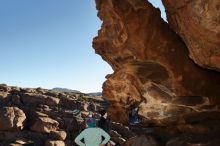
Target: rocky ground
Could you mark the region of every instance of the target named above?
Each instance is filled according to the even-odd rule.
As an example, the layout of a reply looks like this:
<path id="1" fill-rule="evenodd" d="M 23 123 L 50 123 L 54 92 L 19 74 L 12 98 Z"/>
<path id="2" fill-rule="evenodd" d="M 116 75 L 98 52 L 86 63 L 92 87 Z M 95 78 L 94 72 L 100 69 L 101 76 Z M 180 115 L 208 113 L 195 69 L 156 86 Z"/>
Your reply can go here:
<path id="1" fill-rule="evenodd" d="M 39 88 L 35 89 L 27 88 L 11 87 L 4 85 L 0 85 L 0 146 L 19 146 L 23 145 L 38 146 L 75 146 L 74 139 L 83 128 L 84 120 L 89 112 L 93 112 L 96 119 L 98 120 L 100 116 L 98 113 L 99 110 L 105 108 L 108 102 L 100 97 L 89 97 L 81 93 L 68 93 L 56 92 L 49 90 Z M 110 131 L 112 145 L 131 146 L 179 146 L 192 146 L 196 145 L 211 146 L 219 145 L 219 134 L 220 129 L 219 120 L 220 114 L 217 112 L 208 113 L 202 112 L 199 114 L 194 114 L 184 120 L 188 120 L 186 124 L 179 124 L 173 123 L 173 125 L 164 125 L 156 126 L 152 124 L 144 125 L 140 124 L 135 126 L 128 126 L 112 121 L 111 124 L 111 133 Z"/>
<path id="2" fill-rule="evenodd" d="M 97 112 L 102 108 L 106 108 L 106 101 L 99 97 L 86 97 L 85 94 L 73 93 L 66 93 L 56 92 L 49 90 L 39 88 L 35 89 L 28 88 L 10 87 L 5 85 L 1 85 L 0 88 L 0 146 L 18 146 L 23 145 L 44 146 L 75 146 L 74 139 L 83 128 L 84 120 L 89 112 L 94 112 L 94 117 L 98 120 L 100 116 Z M 121 124 L 111 121 L 111 140 L 113 145 L 117 143 L 124 145 L 127 140 L 137 135 L 133 132 L 127 127 Z M 77 112 L 78 109 L 81 112 Z"/>

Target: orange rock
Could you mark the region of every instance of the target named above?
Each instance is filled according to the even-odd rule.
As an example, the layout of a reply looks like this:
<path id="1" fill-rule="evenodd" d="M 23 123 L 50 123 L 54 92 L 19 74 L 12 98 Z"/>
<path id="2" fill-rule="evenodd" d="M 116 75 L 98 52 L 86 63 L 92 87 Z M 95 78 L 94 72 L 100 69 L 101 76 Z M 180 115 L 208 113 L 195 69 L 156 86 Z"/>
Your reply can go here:
<path id="1" fill-rule="evenodd" d="M 44 104 L 54 106 L 54 105 L 58 105 L 60 100 L 59 98 L 51 97 L 53 96 L 48 96 L 40 94 L 32 93 L 23 93 L 25 94 L 21 94 L 21 98 L 24 104 Z"/>
<path id="2" fill-rule="evenodd" d="M 109 114 L 112 120 L 128 124 L 128 107 L 136 102 L 140 102 L 140 106 L 139 115 L 147 122 L 143 125 L 147 125 L 148 118 L 152 120 L 152 114 L 155 121 L 162 120 L 167 118 L 176 119 L 176 112 L 169 110 L 171 112 L 164 112 L 167 107 L 171 107 L 174 109 L 181 109 L 177 106 L 181 106 L 183 112 L 179 115 L 191 112 L 196 112 L 200 105 L 210 104 L 206 101 L 220 96 L 220 73 L 204 69 L 196 65 L 189 57 L 187 47 L 178 35 L 173 32 L 167 23 L 162 20 L 159 9 L 154 8 L 150 3 L 145 0 L 96 0 L 98 14 L 99 18 L 103 21 L 102 26 L 98 33 L 98 36 L 93 39 L 93 46 L 97 54 L 110 64 L 115 73 L 106 76 L 107 79 L 103 85 L 103 96 L 109 99 L 111 103 L 109 110 Z M 199 96 L 201 97 L 193 99 L 193 104 L 184 105 L 186 103 L 175 103 L 174 97 L 195 97 Z M 216 47 L 219 42 L 219 39 L 212 45 Z M 204 100 L 200 100 L 204 97 L 208 97 Z M 216 56 L 213 60 L 216 62 Z M 212 15 L 214 20 L 214 12 Z M 188 105 L 193 106 L 188 108 Z M 214 36 L 213 39 L 218 37 Z M 183 16 L 185 13 L 181 13 Z"/>
<path id="3" fill-rule="evenodd" d="M 7 131 L 11 130 L 12 131 L 18 131 L 23 129 L 24 127 L 24 123 L 26 118 L 25 114 L 22 110 L 17 107 L 3 107 L 5 108 L 0 108 L 0 130 L 2 131 L 6 130 Z"/>
<path id="4" fill-rule="evenodd" d="M 40 113 L 38 112 L 36 116 L 37 117 L 32 117 L 31 121 L 32 120 L 30 127 L 31 130 L 36 132 L 45 133 L 50 133 L 52 131 L 57 131 L 59 129 L 58 125 L 59 127 L 59 123 L 55 120 L 54 120 L 46 115 L 47 114 Z"/>
<path id="5" fill-rule="evenodd" d="M 220 13 L 220 0 L 193 1 L 187 0 L 183 1 L 175 0 L 163 0 L 166 10 L 169 24 L 174 31 L 177 32 L 184 41 L 188 48 L 190 53 L 190 57 L 199 65 L 205 68 L 216 69 L 214 70 L 220 71 Z"/>

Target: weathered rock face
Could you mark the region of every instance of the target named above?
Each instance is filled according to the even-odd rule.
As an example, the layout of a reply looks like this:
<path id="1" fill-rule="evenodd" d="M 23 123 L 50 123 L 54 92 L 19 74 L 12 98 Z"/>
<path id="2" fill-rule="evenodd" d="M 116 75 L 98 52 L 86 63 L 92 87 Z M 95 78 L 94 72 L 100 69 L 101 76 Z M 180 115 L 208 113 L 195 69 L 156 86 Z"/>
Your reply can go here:
<path id="1" fill-rule="evenodd" d="M 0 131 L 10 131 L 8 130 L 14 131 L 18 131 L 23 129 L 25 120 L 26 118 L 25 113 L 20 109 L 16 107 L 7 107 L 5 108 L 0 108 Z"/>
<path id="2" fill-rule="evenodd" d="M 60 100 L 61 99 L 49 96 L 39 94 L 33 93 L 25 93 L 21 95 L 23 103 L 28 104 L 38 104 L 42 103 L 40 104 L 53 105 L 58 105 L 58 104 Z"/>
<path id="3" fill-rule="evenodd" d="M 170 25 L 174 31 L 178 33 L 184 41 L 188 48 L 190 53 L 190 57 L 198 64 L 203 67 L 208 68 L 214 69 L 220 71 L 220 0 L 198 0 L 194 1 L 188 0 L 183 1 L 175 0 L 163 0 L 166 10 L 168 16 L 168 20 Z"/>
<path id="4" fill-rule="evenodd" d="M 58 122 L 54 120 L 49 117 L 48 116 L 48 115 L 41 113 L 36 112 L 38 113 L 35 116 L 31 118 L 33 121 L 30 127 L 31 130 L 36 132 L 45 133 L 50 133 L 52 131 L 56 131 L 59 127 L 58 128 L 59 124 Z"/>
<path id="5" fill-rule="evenodd" d="M 101 55 L 103 59 L 111 65 L 114 71 L 112 75 L 106 76 L 107 80 L 103 85 L 103 95 L 109 99 L 112 105 L 109 110 L 112 119 L 123 123 L 127 123 L 127 107 L 136 102 L 140 102 L 140 107 L 139 114 L 148 122 L 156 123 L 158 125 L 165 125 L 170 124 L 176 121 L 180 122 L 182 118 L 177 118 L 185 114 L 203 111 L 207 105 L 212 111 L 216 103 L 216 97 L 220 97 L 220 74 L 216 72 L 203 69 L 196 65 L 188 56 L 188 50 L 184 43 L 170 28 L 161 18 L 159 9 L 155 8 L 145 0 L 96 0 L 98 15 L 103 22 L 102 26 L 98 33 L 98 35 L 93 41 L 93 46 L 97 54 Z M 215 43 L 212 45 L 216 46 L 219 44 Z"/>

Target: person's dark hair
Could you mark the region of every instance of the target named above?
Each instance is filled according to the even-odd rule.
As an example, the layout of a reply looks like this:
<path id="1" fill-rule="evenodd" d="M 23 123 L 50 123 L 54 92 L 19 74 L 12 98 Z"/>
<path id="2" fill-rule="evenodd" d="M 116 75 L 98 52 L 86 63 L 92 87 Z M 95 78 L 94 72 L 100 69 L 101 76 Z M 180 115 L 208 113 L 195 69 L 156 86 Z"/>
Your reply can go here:
<path id="1" fill-rule="evenodd" d="M 87 123 L 88 127 L 92 128 L 90 127 L 96 127 L 96 123 L 95 119 L 91 118 L 88 118 L 86 121 L 86 125 Z"/>
<path id="2" fill-rule="evenodd" d="M 105 110 L 101 110 L 99 112 L 101 115 L 102 116 L 106 115 L 104 114 L 108 112 Z"/>

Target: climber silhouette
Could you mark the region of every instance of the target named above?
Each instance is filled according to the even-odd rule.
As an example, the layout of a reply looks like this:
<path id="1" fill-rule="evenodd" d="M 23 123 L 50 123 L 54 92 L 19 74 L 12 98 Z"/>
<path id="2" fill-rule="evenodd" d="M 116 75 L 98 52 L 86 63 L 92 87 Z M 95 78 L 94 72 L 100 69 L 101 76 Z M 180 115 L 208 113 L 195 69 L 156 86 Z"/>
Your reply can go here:
<path id="1" fill-rule="evenodd" d="M 141 103 L 145 101 L 146 100 L 140 100 L 142 101 L 137 101 L 132 104 L 128 107 L 128 120 L 130 121 L 128 121 L 130 125 L 135 125 L 140 123 L 141 121 L 141 120 L 138 114 L 139 110 L 139 107 Z"/>
<path id="2" fill-rule="evenodd" d="M 110 132 L 110 119 L 107 114 L 107 111 L 103 109 L 104 110 L 100 110 L 99 112 L 101 116 L 100 119 L 98 123 L 98 127 L 99 127 L 105 131 L 105 132 L 109 134 Z M 109 143 L 108 143 L 104 146 L 108 146 L 111 144 Z"/>

